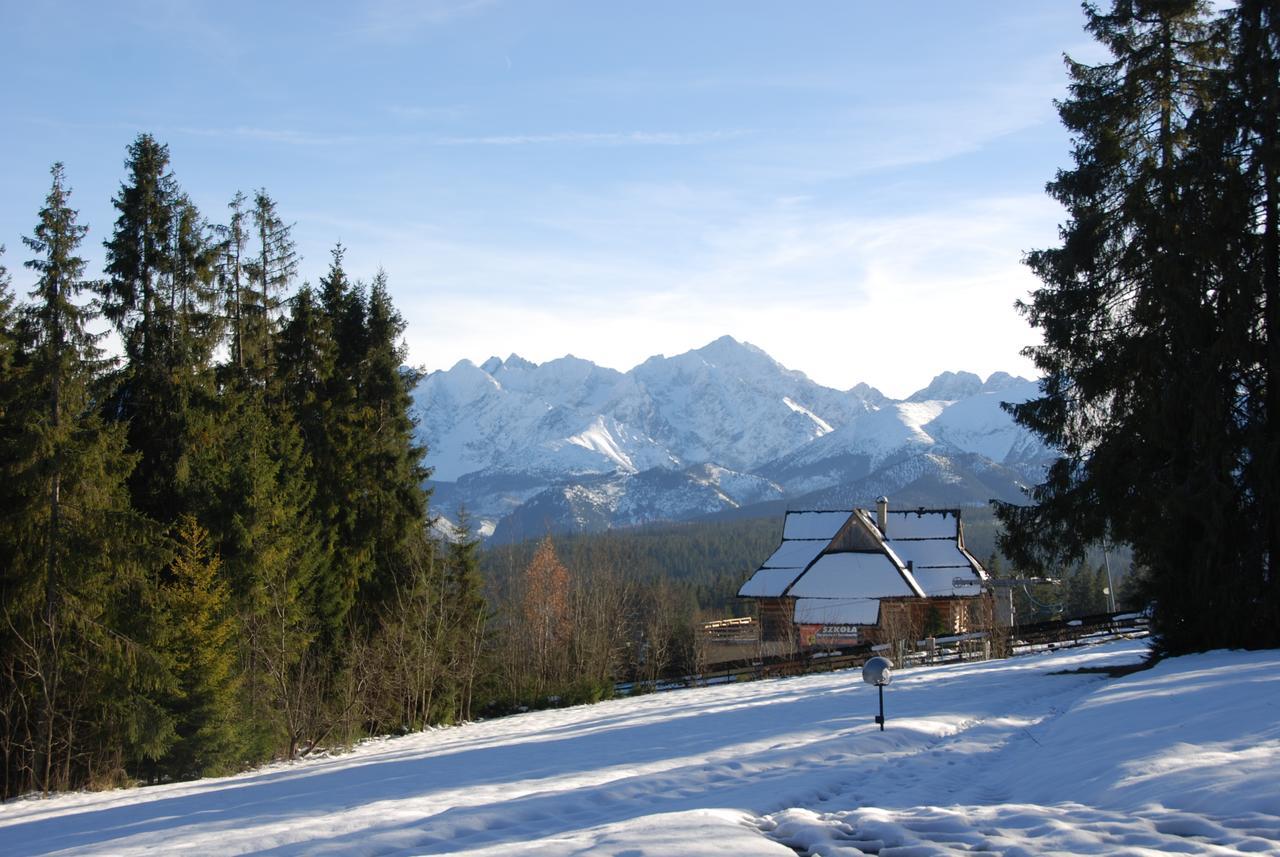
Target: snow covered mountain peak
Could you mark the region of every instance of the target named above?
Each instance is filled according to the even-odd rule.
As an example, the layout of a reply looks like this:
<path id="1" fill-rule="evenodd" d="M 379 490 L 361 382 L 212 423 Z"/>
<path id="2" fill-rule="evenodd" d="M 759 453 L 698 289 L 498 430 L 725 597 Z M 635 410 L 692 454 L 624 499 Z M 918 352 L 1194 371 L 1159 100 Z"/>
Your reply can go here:
<path id="1" fill-rule="evenodd" d="M 992 392 L 1002 392 L 1006 390 L 1013 389 L 1028 383 L 1026 379 L 1000 371 L 991 374 L 982 386 L 981 391 L 985 393 Z"/>
<path id="2" fill-rule="evenodd" d="M 781 368 L 779 364 L 763 350 L 752 344 L 739 341 L 728 335 L 724 335 L 710 343 L 692 352 L 713 363 L 754 364 L 760 364 Z"/>
<path id="3" fill-rule="evenodd" d="M 512 352 L 505 360 L 495 355 L 480 364 L 479 368 L 492 375 L 504 369 L 512 370 L 519 369 L 532 369 L 537 368 L 537 364 L 527 360 Z"/>
<path id="4" fill-rule="evenodd" d="M 623 373 L 571 355 L 536 364 L 512 354 L 504 360 L 493 356 L 478 366 L 466 360 L 424 378 L 415 395 L 420 438 L 428 448 L 427 464 L 434 467 L 437 508 L 448 514 L 450 504 L 464 504 L 486 529 L 521 510 L 529 527 L 544 532 L 547 523 L 579 528 L 675 519 L 784 499 L 799 502 L 812 493 L 874 480 L 876 491 L 887 494 L 924 475 L 942 487 L 965 481 L 954 469 L 972 466 L 1000 474 L 987 496 L 1013 497 L 1035 475 L 1047 452 L 1014 424 L 999 403 L 1034 397 L 1036 384 L 999 372 L 984 381 L 970 372 L 944 372 L 906 401 L 893 401 L 865 383 L 839 392 L 782 365 L 758 347 L 726 336 L 672 358 L 658 355 Z"/>
<path id="5" fill-rule="evenodd" d="M 908 397 L 907 401 L 912 402 L 939 401 L 954 401 L 980 392 L 983 385 L 982 379 L 974 373 L 962 371 L 958 372 L 944 371 L 935 377 L 929 385 Z"/>

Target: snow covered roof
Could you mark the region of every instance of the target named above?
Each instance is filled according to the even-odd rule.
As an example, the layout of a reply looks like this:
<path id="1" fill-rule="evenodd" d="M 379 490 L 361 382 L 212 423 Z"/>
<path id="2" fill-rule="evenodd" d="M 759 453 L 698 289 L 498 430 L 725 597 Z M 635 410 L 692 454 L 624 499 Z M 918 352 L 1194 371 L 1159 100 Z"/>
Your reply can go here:
<path id="1" fill-rule="evenodd" d="M 739 597 L 781 597 L 787 589 L 823 552 L 850 517 L 850 512 L 822 512 L 790 511 L 785 516 L 782 542 L 751 578 L 738 590 Z"/>
<path id="2" fill-rule="evenodd" d="M 915 594 L 903 578 L 899 569 L 884 553 L 858 553 L 849 552 L 825 554 L 794 582 L 786 594 L 797 597 L 836 598 L 875 598 L 895 596 L 910 596 Z"/>
<path id="3" fill-rule="evenodd" d="M 886 516 L 886 537 L 893 541 L 905 539 L 935 539 L 946 538 L 955 541 L 959 532 L 959 510 L 918 510 L 890 510 Z"/>
<path id="4" fill-rule="evenodd" d="M 803 570 L 794 568 L 768 569 L 763 568 L 756 571 L 748 581 L 742 585 L 738 593 L 739 597 L 780 597 Z"/>
<path id="5" fill-rule="evenodd" d="M 830 539 L 822 540 L 801 540 L 783 541 L 771 556 L 762 564 L 761 568 L 794 568 L 802 570 L 810 564 L 827 546 Z"/>
<path id="6" fill-rule="evenodd" d="M 884 534 L 879 531 L 873 515 L 865 510 L 787 512 L 782 543 L 739 590 L 739 597 L 796 597 L 795 621 L 801 624 L 824 623 L 875 623 L 878 613 L 878 599 L 898 597 L 948 597 L 978 594 L 975 585 L 955 586 L 955 578 L 986 579 L 985 571 L 963 547 L 959 510 L 918 510 L 888 511 Z"/>
<path id="7" fill-rule="evenodd" d="M 952 539 L 889 541 L 894 551 L 905 563 L 909 562 L 916 568 L 940 568 L 945 567 L 971 571 L 972 566 L 966 554 L 961 551 L 954 537 Z"/>
<path id="8" fill-rule="evenodd" d="M 973 595 L 979 590 L 974 585 L 956 586 L 953 581 L 958 577 L 975 581 L 987 578 L 985 572 L 973 557 L 962 546 L 959 510 L 910 510 L 888 512 L 886 524 L 893 550 L 905 563 L 909 563 L 913 576 L 928 597 L 943 597 Z"/>
<path id="9" fill-rule="evenodd" d="M 850 511 L 792 511 L 785 513 L 783 541 L 797 539 L 822 539 L 830 541 L 850 517 Z"/>

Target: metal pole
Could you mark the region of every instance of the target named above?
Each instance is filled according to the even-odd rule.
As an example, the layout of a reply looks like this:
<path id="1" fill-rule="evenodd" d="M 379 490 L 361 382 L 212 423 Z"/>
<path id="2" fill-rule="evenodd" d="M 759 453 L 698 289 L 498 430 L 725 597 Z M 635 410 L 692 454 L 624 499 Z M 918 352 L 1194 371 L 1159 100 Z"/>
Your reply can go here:
<path id="1" fill-rule="evenodd" d="M 876 721 L 880 727 L 880 731 L 885 731 L 884 703 L 883 700 L 883 684 L 877 685 L 879 693 L 879 706 L 880 712 Z"/>
<path id="2" fill-rule="evenodd" d="M 1108 591 L 1110 610 L 1112 614 L 1116 613 L 1114 588 L 1109 561 L 1109 554 L 1105 539 L 1103 543 L 1104 557 L 1104 563 L 1106 570 L 1108 585 Z"/>

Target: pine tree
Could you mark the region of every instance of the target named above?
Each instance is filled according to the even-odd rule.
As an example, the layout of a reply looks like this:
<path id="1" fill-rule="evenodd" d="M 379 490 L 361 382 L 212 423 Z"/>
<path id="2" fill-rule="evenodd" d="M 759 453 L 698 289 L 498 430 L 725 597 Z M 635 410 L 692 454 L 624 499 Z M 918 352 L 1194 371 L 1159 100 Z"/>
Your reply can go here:
<path id="1" fill-rule="evenodd" d="M 129 147 L 128 176 L 113 202 L 119 213 L 112 237 L 106 242 L 108 279 L 97 286 L 105 309 L 124 342 L 127 361 L 107 413 L 128 425 L 130 448 L 141 455 L 130 482 L 135 507 L 154 518 L 168 523 L 176 519 L 184 507 L 181 483 L 191 440 L 192 407 L 209 404 L 209 368 L 218 334 L 213 281 L 216 252 L 210 231 L 189 199 L 180 192 L 169 168 L 168 149 L 144 133 Z"/>
<path id="2" fill-rule="evenodd" d="M 279 336 L 277 359 L 284 400 L 300 430 L 309 467 L 308 479 L 314 490 L 311 508 L 333 559 L 319 567 L 311 588 L 315 595 L 314 609 L 321 643 L 335 669 L 342 665 L 338 652 L 348 613 L 353 606 L 365 553 L 351 549 L 349 526 L 344 526 L 352 516 L 352 503 L 364 484 L 349 467 L 356 451 L 343 443 L 342 426 L 348 415 L 341 402 L 329 398 L 335 371 L 335 347 L 328 319 L 318 306 L 313 291 L 304 287 L 291 300 L 291 313 Z"/>
<path id="3" fill-rule="evenodd" d="M 359 372 L 359 365 L 368 348 L 366 320 L 366 300 L 364 288 L 348 278 L 343 265 L 346 249 L 340 242 L 331 252 L 331 262 L 329 270 L 320 281 L 320 301 L 332 328 L 334 337 L 338 346 L 337 363 L 337 376 L 352 386 Z"/>
<path id="4" fill-rule="evenodd" d="M 245 343 L 247 335 L 246 320 L 250 313 L 251 300 L 248 285 L 248 237 L 245 207 L 246 197 L 242 192 L 237 192 L 229 204 L 230 216 L 228 225 L 217 228 L 222 240 L 220 244 L 221 256 L 218 267 L 218 280 L 224 296 L 226 317 L 230 338 L 231 366 L 236 372 L 243 373 L 246 367 L 245 356 Z"/>
<path id="5" fill-rule="evenodd" d="M 453 529 L 453 535 L 446 552 L 444 581 L 445 591 L 442 607 L 446 616 L 446 639 L 453 683 L 447 694 L 454 702 L 448 717 L 450 721 L 470 719 L 475 685 L 481 666 L 481 655 L 486 637 L 487 607 L 483 593 L 483 581 L 480 575 L 479 541 L 471 531 L 469 518 L 463 510 Z"/>
<path id="6" fill-rule="evenodd" d="M 1259 644 L 1280 645 L 1280 485 L 1275 477 L 1280 470 L 1280 341 L 1275 334 L 1280 328 L 1280 12 L 1270 0 L 1241 0 L 1229 15 L 1233 25 L 1229 97 L 1219 122 L 1234 132 L 1228 154 L 1238 160 L 1247 187 L 1240 194 L 1220 194 L 1216 199 L 1237 199 L 1234 222 L 1227 223 L 1218 235 L 1243 235 L 1247 262 L 1242 271 L 1237 328 L 1247 343 L 1239 382 L 1245 390 L 1248 425 L 1243 476 L 1251 504 L 1246 514 L 1257 523 L 1253 574 L 1243 594 L 1255 606 L 1252 636 Z"/>
<path id="7" fill-rule="evenodd" d="M 314 584 L 329 560 L 328 545 L 317 524 L 311 506 L 314 490 L 309 478 L 310 467 L 299 432 L 288 410 L 268 404 L 261 390 L 252 386 L 224 391 L 227 444 L 233 454 L 221 470 L 208 461 L 200 469 L 223 483 L 214 483 L 204 519 L 215 540 L 241 618 L 241 658 L 246 706 L 251 722 L 265 729 L 258 734 L 257 752 L 280 752 L 292 758 L 321 714 L 318 696 L 324 671 L 312 648 L 316 635 Z"/>
<path id="8" fill-rule="evenodd" d="M 361 475 L 367 482 L 361 507 L 372 537 L 372 578 L 366 583 L 363 599 L 377 603 L 397 587 L 405 569 L 409 540 L 426 525 L 428 496 L 423 486 L 430 473 L 421 463 L 426 450 L 415 442 L 411 392 L 420 379 L 418 373 L 403 366 L 406 350 L 401 340 L 405 325 L 390 299 L 385 272 L 379 270 L 370 289 L 366 312 L 366 349 L 356 381 L 359 419 L 358 437 L 362 448 Z"/>
<path id="9" fill-rule="evenodd" d="M 0 599 L 19 680 L 14 690 L 26 703 L 27 722 L 21 725 L 20 777 L 8 780 L 10 791 L 74 787 L 121 770 L 134 758 L 158 758 L 172 737 L 171 722 L 154 702 L 154 693 L 169 681 L 165 663 L 129 633 L 131 609 L 148 600 L 147 549 L 154 541 L 147 523 L 132 513 L 124 483 L 135 460 L 125 450 L 123 428 L 102 423 L 94 384 L 102 364 L 95 337 L 87 332 L 88 311 L 75 300 L 84 287 L 84 260 L 76 254 L 87 228 L 76 223 L 61 164 L 54 165 L 52 186 L 32 237 L 22 240 L 36 256 L 26 264 L 38 274 L 17 357 L 24 374 L 21 391 L 5 414 L 4 448 L 0 452 L 5 514 L 0 520 L 0 539 L 5 557 Z"/>
<path id="10" fill-rule="evenodd" d="M 278 326 L 282 296 L 296 275 L 299 261 L 292 235 L 292 226 L 285 224 L 278 213 L 276 203 L 262 188 L 254 194 L 250 216 L 258 244 L 256 258 L 243 265 L 252 285 L 252 297 L 239 305 L 241 341 L 239 351 L 250 376 L 260 385 L 265 385 L 271 378 L 274 360 L 273 345 Z"/>
<path id="11" fill-rule="evenodd" d="M 129 176 L 112 202 L 119 213 L 112 237 L 105 242 L 108 277 L 101 286 L 103 312 L 120 333 L 130 363 L 162 362 L 157 352 L 167 341 L 172 323 L 170 308 L 165 299 L 173 269 L 172 238 L 175 207 L 176 183 L 169 169 L 169 151 L 149 134 L 140 134 L 129 147 L 126 164 Z"/>
<path id="12" fill-rule="evenodd" d="M 186 195 L 180 193 L 174 200 L 174 226 L 172 238 L 172 286 L 170 294 L 170 314 L 174 319 L 168 350 L 173 371 L 181 377 L 200 373 L 210 366 L 223 333 L 223 322 L 218 306 L 217 276 L 219 252 L 213 229 Z"/>
<path id="13" fill-rule="evenodd" d="M 166 703 L 175 718 L 176 740 L 160 762 L 160 768 L 168 778 L 183 779 L 232 772 L 241 757 L 241 738 L 238 721 L 240 682 L 237 670 L 235 638 L 236 630 L 230 592 L 220 574 L 220 559 L 213 551 L 207 531 L 189 514 L 180 519 L 173 537 L 177 547 L 163 595 L 164 646 L 174 661 L 176 689 Z"/>
<path id="14" fill-rule="evenodd" d="M 1108 14 L 1086 5 L 1090 32 L 1110 50 L 1114 61 L 1093 66 L 1070 62 L 1071 96 L 1059 106 L 1063 122 L 1074 135 L 1074 169 L 1061 171 L 1048 189 L 1069 211 L 1061 247 L 1035 251 L 1026 259 L 1043 284 L 1020 309 L 1043 334 L 1044 344 L 1026 350 L 1044 374 L 1042 397 L 1012 408 L 1016 420 L 1062 452 L 1028 507 L 1000 506 L 999 515 L 1009 529 L 1000 546 L 1021 567 L 1042 567 L 1056 559 L 1078 560 L 1091 542 L 1130 543 L 1140 564 L 1152 569 L 1160 645 L 1170 652 L 1246 642 L 1251 633 L 1248 579 L 1255 564 L 1247 554 L 1249 522 L 1238 477 L 1244 458 L 1241 434 L 1237 288 L 1218 219 L 1233 168 L 1213 152 L 1215 99 L 1220 98 L 1225 29 L 1197 0 L 1158 3 L 1118 0 Z"/>

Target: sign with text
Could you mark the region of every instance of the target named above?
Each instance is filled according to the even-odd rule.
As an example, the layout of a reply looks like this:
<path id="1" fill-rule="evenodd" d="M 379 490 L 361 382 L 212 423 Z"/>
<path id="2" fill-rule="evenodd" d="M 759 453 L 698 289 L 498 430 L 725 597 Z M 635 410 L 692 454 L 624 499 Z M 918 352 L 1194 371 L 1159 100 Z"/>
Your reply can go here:
<path id="1" fill-rule="evenodd" d="M 802 645 L 809 647 L 828 647 L 846 645 L 853 645 L 859 643 L 859 626 L 852 624 L 829 624 L 817 625 L 798 625 L 799 635 Z"/>

